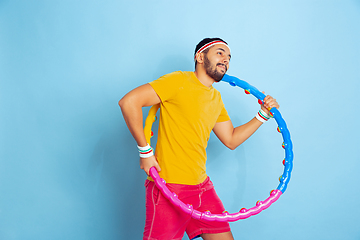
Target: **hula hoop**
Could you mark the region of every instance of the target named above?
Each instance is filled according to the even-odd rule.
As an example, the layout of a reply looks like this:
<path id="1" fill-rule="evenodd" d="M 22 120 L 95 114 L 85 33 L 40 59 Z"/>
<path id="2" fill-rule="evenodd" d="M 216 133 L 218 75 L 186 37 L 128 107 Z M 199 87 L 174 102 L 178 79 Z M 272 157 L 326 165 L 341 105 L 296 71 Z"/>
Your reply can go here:
<path id="1" fill-rule="evenodd" d="M 221 214 L 213 214 L 209 211 L 201 212 L 194 209 L 192 205 L 183 203 L 178 197 L 177 194 L 172 192 L 167 188 L 165 180 L 160 177 L 154 166 L 150 170 L 150 175 L 162 193 L 168 200 L 195 219 L 210 221 L 229 222 L 238 221 L 236 220 L 244 219 L 257 214 L 266 209 L 273 203 L 278 200 L 281 195 L 286 191 L 288 182 L 290 181 L 291 173 L 293 166 L 293 158 L 292 143 L 290 138 L 290 134 L 285 122 L 277 108 L 272 108 L 270 111 L 270 116 L 275 119 L 278 125 L 277 131 L 282 134 L 283 140 L 282 146 L 285 151 L 285 159 L 283 160 L 284 170 L 283 174 L 279 179 L 280 183 L 276 189 L 271 191 L 269 197 L 263 201 L 257 201 L 256 205 L 250 209 L 242 208 L 239 212 L 231 213 L 225 212 Z M 265 97 L 265 95 L 248 83 L 235 77 L 225 74 L 222 81 L 227 82 L 232 86 L 237 86 L 244 89 L 246 94 L 251 94 L 258 99 L 260 105 Z M 144 132 L 147 141 L 150 145 L 150 139 L 153 134 L 151 128 L 153 123 L 156 119 L 156 113 L 160 105 L 158 104 L 151 107 L 145 122 Z"/>

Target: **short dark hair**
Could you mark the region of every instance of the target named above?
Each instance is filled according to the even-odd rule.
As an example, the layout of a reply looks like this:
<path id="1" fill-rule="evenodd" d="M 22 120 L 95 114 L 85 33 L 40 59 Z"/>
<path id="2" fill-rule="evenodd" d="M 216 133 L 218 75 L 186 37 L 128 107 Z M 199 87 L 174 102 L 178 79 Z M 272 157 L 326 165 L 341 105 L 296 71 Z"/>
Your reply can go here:
<path id="1" fill-rule="evenodd" d="M 226 42 L 220 38 L 205 38 L 199 42 L 196 46 L 194 53 L 195 64 L 195 68 L 196 68 L 197 62 L 195 58 L 196 54 L 202 47 L 211 42 L 216 41 L 221 41 L 225 43 L 226 44 L 228 43 Z M 205 55 L 208 51 L 208 49 L 204 50 L 204 51 Z"/>

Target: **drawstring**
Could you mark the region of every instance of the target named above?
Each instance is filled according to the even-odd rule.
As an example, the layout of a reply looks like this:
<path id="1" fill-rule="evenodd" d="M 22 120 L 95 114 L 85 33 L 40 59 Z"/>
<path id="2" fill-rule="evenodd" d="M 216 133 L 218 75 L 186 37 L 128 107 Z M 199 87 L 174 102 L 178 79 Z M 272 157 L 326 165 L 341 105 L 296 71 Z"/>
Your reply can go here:
<path id="1" fill-rule="evenodd" d="M 201 199 L 202 195 L 206 190 L 205 188 L 201 188 L 201 192 L 199 194 L 199 204 L 198 208 L 201 207 L 202 201 Z"/>
<path id="2" fill-rule="evenodd" d="M 160 195 L 161 195 L 160 191 L 156 186 L 154 183 L 152 190 L 152 195 L 153 201 L 155 205 L 159 205 L 158 204 L 160 200 Z M 154 197 L 154 191 L 157 191 L 157 197 L 155 200 Z"/>

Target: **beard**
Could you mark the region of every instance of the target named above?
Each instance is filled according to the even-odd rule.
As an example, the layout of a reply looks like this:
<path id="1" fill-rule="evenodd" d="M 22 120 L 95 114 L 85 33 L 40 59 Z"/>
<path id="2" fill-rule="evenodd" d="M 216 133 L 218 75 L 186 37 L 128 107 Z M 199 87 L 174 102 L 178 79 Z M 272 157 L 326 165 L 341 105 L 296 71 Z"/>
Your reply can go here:
<path id="1" fill-rule="evenodd" d="M 214 66 L 207 57 L 205 54 L 204 59 L 204 67 L 208 76 L 209 76 L 215 80 L 215 82 L 220 82 L 223 77 L 225 74 L 227 70 L 227 66 L 223 64 L 219 63 Z M 217 65 L 222 65 L 226 68 L 225 73 L 218 72 L 216 66 L 219 66 Z"/>

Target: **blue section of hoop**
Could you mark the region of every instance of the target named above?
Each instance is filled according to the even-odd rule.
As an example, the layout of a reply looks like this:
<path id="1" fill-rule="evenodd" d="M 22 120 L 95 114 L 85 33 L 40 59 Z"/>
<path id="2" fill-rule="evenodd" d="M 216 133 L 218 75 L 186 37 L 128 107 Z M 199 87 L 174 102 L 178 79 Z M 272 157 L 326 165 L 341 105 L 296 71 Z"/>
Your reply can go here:
<path id="1" fill-rule="evenodd" d="M 277 188 L 279 190 L 283 193 L 286 191 L 288 183 L 290 179 L 293 166 L 293 147 L 292 142 L 290 137 L 290 133 L 285 122 L 280 113 L 278 109 L 273 108 L 269 111 L 273 114 L 273 117 L 277 123 L 283 138 L 284 144 L 285 154 L 285 158 L 284 171 L 280 179 L 280 183 Z M 243 80 L 241 80 L 236 77 L 225 74 L 222 80 L 223 81 L 228 83 L 232 86 L 237 86 L 246 90 L 251 94 L 261 101 L 265 98 L 265 95 L 253 86 Z"/>

